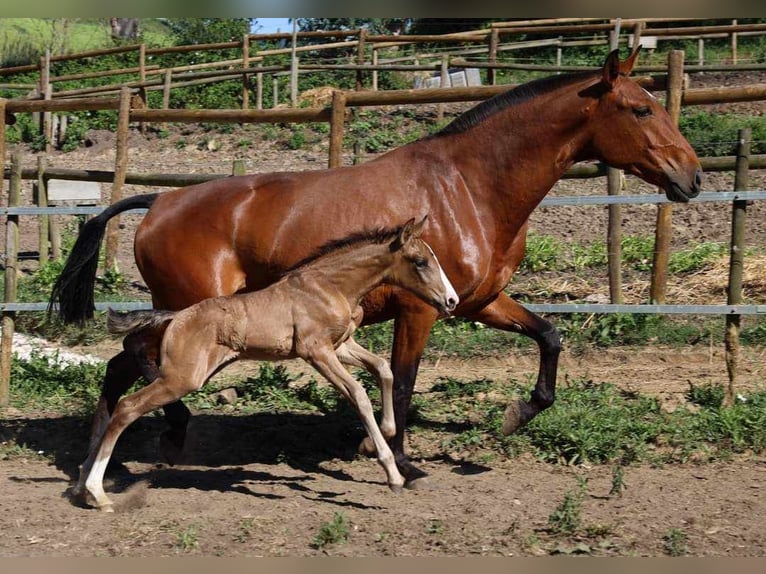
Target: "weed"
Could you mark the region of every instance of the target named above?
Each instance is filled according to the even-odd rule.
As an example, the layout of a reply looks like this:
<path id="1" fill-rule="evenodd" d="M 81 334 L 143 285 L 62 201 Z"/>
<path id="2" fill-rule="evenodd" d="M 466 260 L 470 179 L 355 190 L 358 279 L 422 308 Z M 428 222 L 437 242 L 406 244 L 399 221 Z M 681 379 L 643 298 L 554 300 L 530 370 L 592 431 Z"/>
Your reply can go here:
<path id="1" fill-rule="evenodd" d="M 245 518 L 240 521 L 238 531 L 234 536 L 234 540 L 237 542 L 242 543 L 246 542 L 251 539 L 255 528 L 255 519 L 251 517 Z"/>
<path id="2" fill-rule="evenodd" d="M 673 557 L 677 557 L 685 555 L 687 551 L 686 543 L 687 541 L 687 537 L 684 531 L 678 528 L 672 527 L 663 535 L 663 547 L 665 554 Z"/>
<path id="3" fill-rule="evenodd" d="M 336 512 L 331 521 L 323 523 L 311 543 L 312 548 L 321 549 L 330 544 L 338 544 L 343 543 L 348 539 L 349 533 L 349 523 L 343 512 Z"/>
<path id="4" fill-rule="evenodd" d="M 626 489 L 626 485 L 624 481 L 624 471 L 622 465 L 613 465 L 612 468 L 612 474 L 611 487 L 609 492 L 609 496 L 622 496 L 623 491 Z"/>
<path id="5" fill-rule="evenodd" d="M 178 552 L 189 552 L 199 547 L 199 526 L 195 523 L 189 524 L 186 528 L 182 528 L 175 520 L 162 525 L 161 529 L 170 533 L 173 537 L 172 547 Z"/>
<path id="6" fill-rule="evenodd" d="M 13 358 L 11 365 L 11 376 L 14 383 L 12 387 L 12 403 L 17 407 L 43 405 L 66 409 L 77 408 L 93 409 L 100 394 L 102 380 L 105 373 L 105 363 L 92 363 L 69 364 L 61 363 L 57 357 L 50 358 L 37 351 L 33 351 L 28 359 Z"/>
<path id="7" fill-rule="evenodd" d="M 587 478 L 581 477 L 577 477 L 578 484 L 576 490 L 569 490 L 565 495 L 563 500 L 549 516 L 548 520 L 549 530 L 555 534 L 572 534 L 579 528 L 582 521 L 582 503 L 587 487 Z"/>
<path id="8" fill-rule="evenodd" d="M 557 265 L 563 251 L 563 247 L 554 237 L 529 234 L 527 239 L 525 256 L 520 265 L 520 270 L 535 273 L 544 270 L 553 270 L 557 268 Z"/>
<path id="9" fill-rule="evenodd" d="M 442 520 L 438 519 L 431 519 L 428 524 L 426 531 L 429 534 L 436 535 L 441 535 L 444 531 L 444 525 Z"/>

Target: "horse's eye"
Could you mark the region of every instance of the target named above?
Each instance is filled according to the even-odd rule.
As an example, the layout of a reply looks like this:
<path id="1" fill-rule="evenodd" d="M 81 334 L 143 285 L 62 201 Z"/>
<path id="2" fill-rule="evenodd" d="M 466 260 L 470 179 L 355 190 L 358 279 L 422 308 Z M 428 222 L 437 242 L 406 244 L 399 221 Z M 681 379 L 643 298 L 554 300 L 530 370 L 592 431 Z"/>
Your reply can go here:
<path id="1" fill-rule="evenodd" d="M 421 268 L 426 268 L 428 265 L 428 260 L 424 258 L 417 258 L 413 260 L 414 265 L 418 268 L 423 269 Z"/>
<path id="2" fill-rule="evenodd" d="M 641 106 L 633 109 L 634 115 L 638 118 L 644 118 L 652 115 L 652 109 L 648 106 Z"/>

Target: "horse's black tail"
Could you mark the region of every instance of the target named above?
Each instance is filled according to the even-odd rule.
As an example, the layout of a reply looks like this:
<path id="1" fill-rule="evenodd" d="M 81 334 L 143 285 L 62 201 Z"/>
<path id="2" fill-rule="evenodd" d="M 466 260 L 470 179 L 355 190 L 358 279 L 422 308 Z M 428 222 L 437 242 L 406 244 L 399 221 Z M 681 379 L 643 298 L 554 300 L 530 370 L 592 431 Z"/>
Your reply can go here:
<path id="1" fill-rule="evenodd" d="M 108 207 L 98 215 L 87 222 L 83 227 L 68 257 L 63 270 L 52 289 L 48 309 L 49 318 L 57 306 L 59 318 L 66 323 L 84 324 L 86 320 L 92 318 L 95 310 L 94 301 L 94 291 L 99 250 L 109 219 L 127 210 L 150 207 L 159 194 L 155 193 L 128 197 Z"/>
<path id="2" fill-rule="evenodd" d="M 109 332 L 115 334 L 127 334 L 141 329 L 159 327 L 172 320 L 176 312 L 172 311 L 152 310 L 141 310 L 126 312 L 118 312 L 110 308 L 108 311 L 107 322 L 107 327 Z"/>

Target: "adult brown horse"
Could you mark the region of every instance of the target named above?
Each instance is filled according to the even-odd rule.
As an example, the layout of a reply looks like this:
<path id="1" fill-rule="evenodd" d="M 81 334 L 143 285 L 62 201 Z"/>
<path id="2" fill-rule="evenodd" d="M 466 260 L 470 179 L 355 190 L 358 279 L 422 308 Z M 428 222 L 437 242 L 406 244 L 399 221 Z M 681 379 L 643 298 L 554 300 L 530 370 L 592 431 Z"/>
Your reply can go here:
<path id="1" fill-rule="evenodd" d="M 135 258 L 157 309 L 180 310 L 205 298 L 264 288 L 318 246 L 361 228 L 389 227 L 406 217 L 430 215 L 422 237 L 432 246 L 461 299 L 453 314 L 533 338 L 541 351 L 538 378 L 530 400 L 511 404 L 505 412 L 504 431 L 513 432 L 553 403 L 560 339 L 553 326 L 508 297 L 503 291 L 523 257 L 528 216 L 569 166 L 581 160 L 600 160 L 665 189 L 668 199 L 684 202 L 700 193 L 701 170 L 698 158 L 659 102 L 629 77 L 639 50 L 621 63 L 616 50 L 609 54 L 601 71 L 556 76 L 530 82 L 481 103 L 436 134 L 391 151 L 365 164 L 321 171 L 283 172 L 225 178 L 164 193 L 128 198 L 108 208 L 85 226 L 51 295 L 65 321 L 82 321 L 93 314 L 92 293 L 99 247 L 107 219 L 130 208 L 150 207 L 135 236 Z M 363 301 L 365 325 L 394 318 L 394 337 L 391 360 L 395 381 L 396 434 L 391 445 L 399 468 L 412 488 L 425 474 L 408 461 L 403 446 L 406 417 L 422 352 L 439 312 L 405 291 L 387 286 L 375 290 Z M 101 403 L 111 413 L 120 395 L 141 375 L 142 363 L 156 358 L 158 333 L 134 339 L 131 352 L 122 352 L 109 362 Z M 165 409 L 172 428 L 164 437 L 164 446 L 182 446 L 189 411 L 178 401 Z"/>

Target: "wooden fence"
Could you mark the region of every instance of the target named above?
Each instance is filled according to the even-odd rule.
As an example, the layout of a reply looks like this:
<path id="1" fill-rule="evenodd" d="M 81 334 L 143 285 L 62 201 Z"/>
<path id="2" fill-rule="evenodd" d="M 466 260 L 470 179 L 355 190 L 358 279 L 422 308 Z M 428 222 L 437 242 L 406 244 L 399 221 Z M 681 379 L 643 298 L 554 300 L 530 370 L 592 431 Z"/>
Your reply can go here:
<path id="1" fill-rule="evenodd" d="M 20 169 L 11 169 L 8 176 L 12 182 L 19 182 L 26 177 L 34 178 L 44 186 L 45 180 L 53 174 L 63 179 L 79 179 L 95 181 L 112 181 L 111 202 L 119 200 L 125 183 L 145 183 L 159 186 L 163 176 L 139 176 L 127 172 L 127 135 L 130 122 L 231 122 L 242 123 L 265 122 L 330 122 L 330 138 L 328 166 L 333 167 L 341 165 L 343 135 L 349 108 L 364 106 L 475 101 L 484 99 L 508 89 L 508 85 L 461 88 L 448 88 L 376 92 L 372 91 L 334 91 L 331 107 L 266 110 L 235 109 L 229 110 L 149 110 L 136 90 L 123 85 L 119 97 L 89 97 L 58 99 L 28 99 L 0 100 L 0 158 L 5 158 L 5 121 L 17 113 L 48 113 L 56 111 L 118 110 L 118 124 L 115 166 L 114 172 L 91 172 L 79 170 L 56 170 L 42 166 L 33 174 Z M 678 90 L 668 100 L 674 100 L 678 106 L 766 99 L 766 84 L 728 88 Z M 670 78 L 683 73 L 683 57 L 680 57 L 681 69 L 671 70 L 667 76 L 643 76 L 635 79 L 648 89 L 673 90 Z M 10 202 L 7 212 L 7 251 L 13 247 L 17 230 L 19 213 Z M 107 265 L 111 265 L 116 255 L 118 222 L 114 219 L 107 233 Z M 15 296 L 8 300 L 8 293 L 15 290 L 15 264 L 9 250 L 6 255 L 6 302 L 11 304 Z M 603 168 L 596 166 L 575 166 L 566 177 L 590 177 L 605 174 Z M 725 158 L 703 159 L 703 169 L 735 169 L 733 160 Z M 13 331 L 13 312 L 3 308 L 3 348 L 10 344 L 10 336 L 4 335 Z M 762 156 L 749 157 L 749 168 L 766 168 L 766 158 Z M 0 380 L 9 366 L 9 347 L 3 356 Z M 192 181 L 176 179 L 171 185 L 184 185 Z M 663 300 L 655 299 L 654 303 L 662 306 Z M 56 207 L 51 211 L 38 213 L 56 213 Z M 39 209 L 45 210 L 47 206 L 40 204 Z"/>

